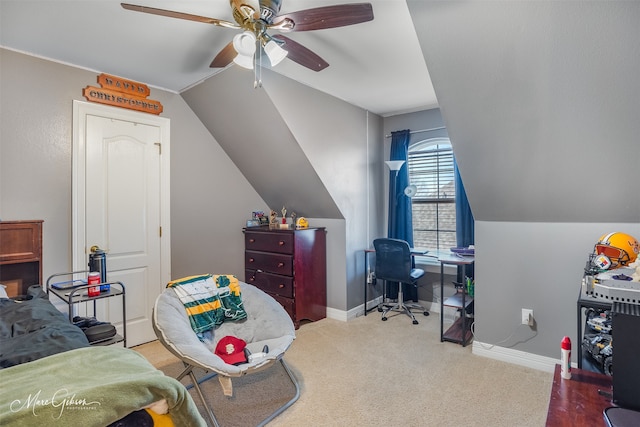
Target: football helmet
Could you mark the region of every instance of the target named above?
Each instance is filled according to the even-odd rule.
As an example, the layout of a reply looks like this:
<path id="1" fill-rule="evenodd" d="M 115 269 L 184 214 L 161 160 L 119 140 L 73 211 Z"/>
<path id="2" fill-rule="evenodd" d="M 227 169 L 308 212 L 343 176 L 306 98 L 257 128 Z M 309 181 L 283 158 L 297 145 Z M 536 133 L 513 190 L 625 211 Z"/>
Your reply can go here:
<path id="1" fill-rule="evenodd" d="M 636 260 L 640 251 L 640 244 L 636 238 L 625 233 L 619 232 L 615 232 L 602 235 L 594 247 L 594 252 L 596 264 L 601 268 L 605 270 L 626 266 Z"/>

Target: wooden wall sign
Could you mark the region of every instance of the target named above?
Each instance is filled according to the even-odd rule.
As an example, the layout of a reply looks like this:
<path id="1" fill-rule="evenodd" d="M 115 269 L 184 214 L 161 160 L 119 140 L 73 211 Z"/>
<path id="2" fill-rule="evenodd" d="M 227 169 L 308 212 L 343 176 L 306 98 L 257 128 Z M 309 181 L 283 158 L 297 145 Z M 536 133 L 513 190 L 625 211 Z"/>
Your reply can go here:
<path id="1" fill-rule="evenodd" d="M 150 94 L 150 90 L 147 85 L 133 81 L 124 79 L 103 73 L 99 75 L 97 80 L 101 87 L 88 86 L 83 89 L 83 96 L 89 101 L 135 110 L 158 115 L 163 111 L 163 105 L 158 101 L 146 99 Z"/>

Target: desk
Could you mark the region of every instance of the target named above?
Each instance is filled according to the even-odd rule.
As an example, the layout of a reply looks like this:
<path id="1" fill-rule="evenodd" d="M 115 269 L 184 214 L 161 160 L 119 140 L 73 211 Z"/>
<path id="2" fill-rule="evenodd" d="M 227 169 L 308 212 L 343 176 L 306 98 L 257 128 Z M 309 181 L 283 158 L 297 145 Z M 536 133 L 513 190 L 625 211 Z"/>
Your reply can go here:
<path id="1" fill-rule="evenodd" d="M 560 365 L 556 364 L 546 423 L 546 427 L 606 426 L 603 415 L 604 409 L 614 406 L 611 401 L 612 378 L 603 374 L 581 369 L 572 369 L 572 378 L 568 380 L 563 380 L 560 375 Z"/>
<path id="2" fill-rule="evenodd" d="M 470 323 L 467 322 L 466 309 L 473 300 L 473 298 L 467 296 L 467 293 L 464 284 L 460 293 L 460 291 L 445 300 L 444 295 L 444 265 L 450 265 L 463 266 L 473 264 L 475 260 L 474 257 L 462 257 L 452 253 L 440 253 L 438 257 L 440 265 L 440 342 L 446 341 L 458 343 L 464 346 L 470 342 L 472 335 L 470 328 Z M 462 311 L 460 317 L 445 333 L 444 326 L 444 306 L 458 308 Z"/>
<path id="3" fill-rule="evenodd" d="M 369 260 L 369 256 L 371 253 L 375 253 L 375 249 L 365 249 L 364 252 L 364 312 L 364 316 L 366 316 L 368 311 L 374 310 L 372 309 L 367 310 L 368 294 L 367 289 L 369 284 L 368 281 L 369 268 L 370 264 Z M 411 256 L 420 256 L 425 255 L 429 252 L 426 250 L 411 248 Z M 384 297 L 384 291 L 383 293 L 383 299 Z"/>

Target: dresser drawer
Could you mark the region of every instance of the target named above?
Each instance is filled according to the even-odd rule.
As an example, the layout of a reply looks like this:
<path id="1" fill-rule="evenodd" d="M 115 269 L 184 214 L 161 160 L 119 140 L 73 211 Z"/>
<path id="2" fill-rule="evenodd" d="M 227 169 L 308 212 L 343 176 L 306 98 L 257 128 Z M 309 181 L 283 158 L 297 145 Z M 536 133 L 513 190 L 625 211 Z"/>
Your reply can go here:
<path id="1" fill-rule="evenodd" d="M 262 270 L 266 272 L 292 276 L 293 274 L 293 256 L 289 255 L 250 251 L 248 249 L 245 253 L 245 269 Z"/>
<path id="2" fill-rule="evenodd" d="M 0 225 L 0 262 L 21 262 L 38 261 L 41 259 L 42 237 L 42 228 L 41 221 L 35 222 L 17 221 L 19 222 L 5 222 Z"/>
<path id="3" fill-rule="evenodd" d="M 264 251 L 288 254 L 292 254 L 294 249 L 294 238 L 293 234 L 287 233 L 265 232 L 257 232 L 245 231 L 245 249 L 247 250 Z"/>
<path id="4" fill-rule="evenodd" d="M 268 294 L 271 296 L 278 302 L 282 305 L 285 310 L 289 315 L 294 322 L 295 323 L 296 316 L 295 307 L 295 300 L 290 298 L 286 298 L 275 294 Z"/>
<path id="5" fill-rule="evenodd" d="M 293 298 L 293 277 L 279 275 L 247 269 L 245 272 L 245 280 L 246 282 L 255 286 L 266 292 L 279 295 L 284 297 Z"/>

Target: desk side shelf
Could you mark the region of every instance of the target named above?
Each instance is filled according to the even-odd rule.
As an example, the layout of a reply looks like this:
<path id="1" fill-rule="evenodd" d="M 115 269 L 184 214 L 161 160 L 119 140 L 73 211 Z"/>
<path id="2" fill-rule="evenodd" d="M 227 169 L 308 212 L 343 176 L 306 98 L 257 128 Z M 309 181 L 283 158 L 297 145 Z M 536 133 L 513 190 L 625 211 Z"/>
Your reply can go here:
<path id="1" fill-rule="evenodd" d="M 465 292 L 464 297 L 462 292 L 457 292 L 457 293 L 445 299 L 443 303 L 444 306 L 456 308 L 462 308 L 467 309 L 472 302 L 473 302 L 473 298 L 469 296 Z"/>
<path id="2" fill-rule="evenodd" d="M 463 286 L 459 287 L 452 296 L 445 298 L 443 294 L 444 292 L 444 265 L 451 265 L 461 266 L 473 264 L 475 260 L 471 257 L 459 258 L 461 257 L 448 256 L 450 257 L 440 257 L 440 294 L 441 298 L 440 317 L 440 332 L 441 342 L 447 341 L 460 344 L 464 347 L 472 340 L 473 336 L 471 329 L 472 319 L 467 316 L 467 310 L 472 304 L 474 299 L 468 295 Z M 461 314 L 445 332 L 444 330 L 444 307 L 456 308 Z"/>
<path id="3" fill-rule="evenodd" d="M 452 307 L 460 310 L 460 315 L 447 330 L 443 332 L 442 340 L 445 341 L 463 344 L 463 346 L 471 340 L 472 334 L 470 328 L 472 320 L 467 317 L 467 309 L 473 301 L 474 299 L 461 291 L 458 291 L 453 295 L 445 299 L 443 303 L 443 307 Z"/>

